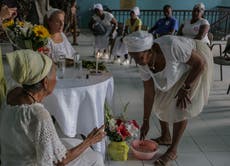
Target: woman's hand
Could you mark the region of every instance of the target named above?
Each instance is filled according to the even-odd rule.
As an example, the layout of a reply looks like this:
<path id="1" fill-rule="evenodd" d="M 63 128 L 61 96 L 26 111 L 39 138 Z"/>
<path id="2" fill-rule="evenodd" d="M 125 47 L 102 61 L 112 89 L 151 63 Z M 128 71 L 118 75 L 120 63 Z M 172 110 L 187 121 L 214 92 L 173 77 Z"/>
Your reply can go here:
<path id="1" fill-rule="evenodd" d="M 90 142 L 91 145 L 101 141 L 106 135 L 105 131 L 104 133 L 104 128 L 105 126 L 103 125 L 99 128 L 94 128 L 89 134 L 86 139 L 86 140 Z"/>
<path id="2" fill-rule="evenodd" d="M 189 96 L 191 91 L 191 89 L 189 88 L 186 89 L 184 85 L 183 87 L 180 88 L 176 96 L 174 97 L 177 97 L 177 101 L 176 106 L 182 109 L 186 109 L 189 103 L 190 105 L 191 103 L 191 101 Z"/>
<path id="3" fill-rule="evenodd" d="M 141 125 L 140 136 L 140 140 L 144 140 L 149 130 L 149 120 L 144 120 L 142 126 Z"/>

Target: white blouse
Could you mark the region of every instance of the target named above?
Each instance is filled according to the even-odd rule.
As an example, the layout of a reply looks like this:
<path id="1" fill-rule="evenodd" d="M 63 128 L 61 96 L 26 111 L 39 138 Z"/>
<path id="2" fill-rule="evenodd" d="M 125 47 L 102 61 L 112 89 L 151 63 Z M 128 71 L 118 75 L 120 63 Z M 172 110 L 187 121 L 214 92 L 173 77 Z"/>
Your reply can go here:
<path id="1" fill-rule="evenodd" d="M 38 103 L 33 104 L 29 105 L 13 106 L 8 105 L 4 102 L 3 108 L 0 112 L 0 136 L 1 158 L 2 166 L 15 166 L 13 165 L 22 166 L 53 166 L 54 162 L 60 161 L 64 158 L 67 151 L 65 147 L 61 142 L 57 134 L 50 115 L 43 105 Z"/>
<path id="2" fill-rule="evenodd" d="M 155 88 L 156 88 L 162 91 L 166 91 L 170 89 L 181 77 L 183 74 L 189 70 L 189 66 L 185 63 L 190 59 L 192 50 L 196 48 L 195 40 L 179 36 L 166 35 L 156 39 L 154 42 L 155 43 L 159 44 L 160 47 L 166 62 L 165 68 L 161 71 L 157 73 L 153 73 L 149 68 L 148 65 L 142 66 L 139 65 L 140 73 L 140 75 L 143 81 L 147 81 L 148 80 L 152 77 L 154 82 Z"/>
<path id="3" fill-rule="evenodd" d="M 107 27 L 108 27 L 112 26 L 111 21 L 114 17 L 111 13 L 104 11 L 103 10 L 104 15 L 104 19 L 103 20 L 97 15 L 96 14 L 94 15 L 93 16 L 94 21 L 98 22 L 102 24 Z"/>
<path id="4" fill-rule="evenodd" d="M 185 21 L 184 26 L 182 30 L 183 36 L 189 37 L 190 38 L 194 38 L 198 35 L 199 31 L 201 25 L 210 25 L 208 21 L 209 20 L 207 20 L 203 18 L 202 18 L 196 22 L 192 24 L 191 25 L 191 20 L 189 20 Z M 204 38 L 200 41 L 202 41 L 206 43 L 210 44 L 210 42 L 208 38 L 208 34 L 206 34 Z"/>
<path id="5" fill-rule="evenodd" d="M 75 50 L 72 46 L 68 40 L 65 34 L 63 33 L 61 33 L 63 40 L 61 43 L 55 43 L 50 37 L 48 41 L 47 47 L 50 48 L 51 52 L 50 56 L 55 62 L 57 61 L 59 56 L 62 55 L 64 55 L 65 58 L 73 59 L 73 54 L 77 52 Z"/>

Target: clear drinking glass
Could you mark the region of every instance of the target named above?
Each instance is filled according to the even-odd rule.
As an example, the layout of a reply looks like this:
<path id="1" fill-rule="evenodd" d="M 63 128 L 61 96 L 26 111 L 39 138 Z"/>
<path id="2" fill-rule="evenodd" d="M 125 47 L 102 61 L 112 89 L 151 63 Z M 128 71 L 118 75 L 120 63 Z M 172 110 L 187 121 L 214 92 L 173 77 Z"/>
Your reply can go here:
<path id="1" fill-rule="evenodd" d="M 73 54 L 74 66 L 74 68 L 77 68 L 77 64 L 80 59 L 80 54 L 76 52 L 76 53 Z"/>
<path id="2" fill-rule="evenodd" d="M 65 56 L 64 55 L 60 55 L 58 58 L 57 62 L 58 68 L 57 72 L 58 78 L 63 79 L 64 78 L 65 70 Z"/>
<path id="3" fill-rule="evenodd" d="M 80 60 L 78 60 L 76 64 L 77 74 L 77 78 L 82 78 L 83 73 L 82 66 L 82 61 Z"/>

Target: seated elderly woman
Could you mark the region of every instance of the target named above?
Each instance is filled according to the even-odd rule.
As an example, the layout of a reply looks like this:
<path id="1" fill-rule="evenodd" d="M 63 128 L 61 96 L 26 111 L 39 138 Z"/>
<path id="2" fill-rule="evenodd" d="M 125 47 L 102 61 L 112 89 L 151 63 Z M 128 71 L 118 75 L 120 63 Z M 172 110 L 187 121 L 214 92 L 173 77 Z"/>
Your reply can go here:
<path id="1" fill-rule="evenodd" d="M 97 27 L 104 27 L 104 33 L 99 34 L 95 34 L 95 52 L 99 51 L 104 53 L 102 58 L 108 59 L 109 50 L 108 48 L 111 41 L 115 38 L 116 34 L 117 22 L 114 16 L 110 13 L 103 10 L 103 6 L 99 3 L 94 5 L 94 11 L 95 13 L 90 21 L 90 29 L 94 30 L 96 26 Z"/>
<path id="2" fill-rule="evenodd" d="M 6 54 L 13 79 L 22 85 L 13 89 L 7 94 L 6 100 L 3 104 L 2 109 L 0 112 L 0 136 L 1 156 L 2 166 L 7 166 L 11 165 L 24 166 L 39 165 L 46 166 L 59 165 L 92 166 L 102 166 L 104 165 L 102 156 L 98 153 L 90 149 L 89 146 L 100 141 L 104 138 L 105 134 L 102 127 L 93 129 L 93 130 L 82 143 L 70 149 L 67 149 L 60 140 L 57 134 L 49 112 L 44 107 L 41 103 L 42 100 L 53 91 L 56 81 L 56 68 L 52 61 L 49 57 L 31 50 L 21 50 Z"/>
<path id="3" fill-rule="evenodd" d="M 204 13 L 205 9 L 205 7 L 203 3 L 197 3 L 193 8 L 192 15 L 192 19 L 185 21 L 181 26 L 178 32 L 178 35 L 180 35 L 191 38 L 200 40 L 203 42 L 210 44 L 210 42 L 208 38 L 208 33 L 210 26 L 210 25 L 207 19 L 203 18 Z"/>
<path id="4" fill-rule="evenodd" d="M 161 136 L 155 140 L 158 144 L 169 146 L 168 150 L 157 160 L 155 161 L 155 165 L 167 165 L 168 161 L 177 159 L 177 150 L 179 142 L 187 125 L 188 118 L 189 119 L 196 116 L 202 111 L 203 107 L 207 102 L 210 90 L 212 80 L 213 60 L 209 47 L 201 41 L 177 36 L 169 35 L 163 36 L 154 40 L 152 34 L 142 31 L 135 32 L 125 37 L 123 42 L 126 42 L 128 47 L 129 55 L 133 57 L 137 64 L 139 64 L 140 74 L 144 84 L 144 104 L 143 123 L 141 129 L 141 139 L 144 139 L 148 132 L 150 116 L 152 111 L 153 110 L 160 122 L 161 130 Z M 173 131 L 172 138 L 169 129 L 169 124 L 173 124 Z"/>
<path id="5" fill-rule="evenodd" d="M 125 27 L 124 32 L 122 35 L 122 36 L 117 37 L 115 41 L 114 48 L 113 46 L 112 54 L 115 55 L 114 62 L 116 63 L 120 63 L 120 56 L 124 55 L 124 59 L 121 65 L 128 65 L 129 63 L 128 56 L 128 52 L 126 44 L 123 43 L 123 37 L 128 34 L 136 31 L 141 30 L 142 25 L 142 21 L 141 20 L 138 16 L 140 15 L 140 11 L 139 7 L 135 7 L 130 10 L 130 18 L 127 19 L 125 23 Z"/>
<path id="6" fill-rule="evenodd" d="M 66 58 L 73 59 L 73 54 L 77 53 L 68 40 L 65 34 L 63 33 L 64 23 L 65 14 L 63 10 L 53 8 L 49 10 L 45 18 L 45 24 L 47 27 L 51 35 L 48 42 L 47 46 L 50 50 L 50 57 L 56 62 L 60 56 L 64 56 Z"/>

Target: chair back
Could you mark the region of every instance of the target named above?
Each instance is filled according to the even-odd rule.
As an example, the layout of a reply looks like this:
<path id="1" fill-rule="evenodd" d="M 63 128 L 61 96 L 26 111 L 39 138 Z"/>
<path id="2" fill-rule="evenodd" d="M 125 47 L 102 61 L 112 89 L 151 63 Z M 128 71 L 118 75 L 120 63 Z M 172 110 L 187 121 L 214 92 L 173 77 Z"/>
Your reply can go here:
<path id="1" fill-rule="evenodd" d="M 230 37 L 228 37 L 227 42 L 225 48 L 223 52 L 226 54 L 230 54 Z"/>
<path id="2" fill-rule="evenodd" d="M 146 31 L 148 31 L 148 27 L 149 26 L 145 25 L 142 24 L 141 30 Z"/>
<path id="3" fill-rule="evenodd" d="M 118 25 L 117 30 L 118 36 L 121 36 L 123 34 L 124 28 L 125 28 L 124 23 L 120 22 L 118 22 Z"/>

